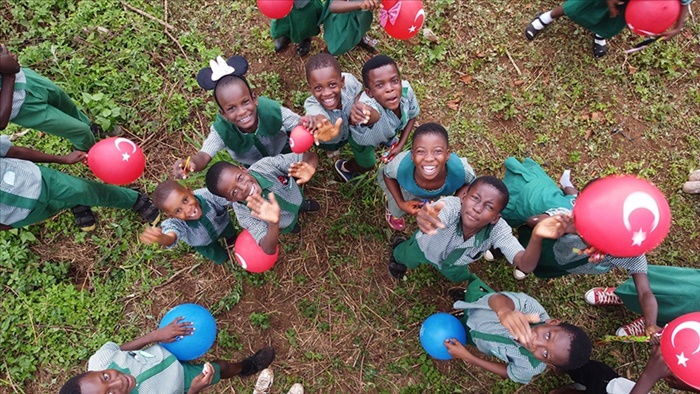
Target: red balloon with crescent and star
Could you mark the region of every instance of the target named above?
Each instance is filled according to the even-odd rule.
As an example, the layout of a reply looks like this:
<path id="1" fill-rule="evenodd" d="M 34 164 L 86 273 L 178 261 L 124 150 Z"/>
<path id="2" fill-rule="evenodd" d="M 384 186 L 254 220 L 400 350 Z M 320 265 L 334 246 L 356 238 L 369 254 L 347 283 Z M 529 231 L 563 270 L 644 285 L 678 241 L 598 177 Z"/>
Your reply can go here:
<path id="1" fill-rule="evenodd" d="M 277 247 L 273 255 L 269 255 L 260 247 L 255 239 L 246 228 L 237 237 L 234 248 L 235 258 L 238 264 L 248 272 L 257 273 L 262 273 L 272 268 L 278 259 L 279 253 L 279 247 Z"/>
<path id="2" fill-rule="evenodd" d="M 696 389 L 700 389 L 700 312 L 693 312 L 676 318 L 672 321 L 664 328 L 661 339 L 661 350 L 663 358 L 671 371 L 682 381 Z M 688 296 L 697 296 L 688 294 Z"/>
<path id="3" fill-rule="evenodd" d="M 145 168 L 145 157 L 141 148 L 129 139 L 120 137 L 111 137 L 98 142 L 88 151 L 88 166 L 97 177 L 107 183 L 118 185 L 125 185 L 133 182 L 141 176 Z"/>
<path id="4" fill-rule="evenodd" d="M 409 39 L 417 34 L 423 25 L 425 17 L 422 1 L 418 0 L 383 0 L 380 12 L 380 24 L 390 36 L 403 40 Z"/>
<path id="5" fill-rule="evenodd" d="M 664 196 L 658 188 L 646 180 L 630 175 L 610 176 L 593 181 L 582 190 L 576 200 L 573 212 L 576 229 L 581 237 L 589 244 L 603 253 L 618 257 L 634 257 L 653 250 L 663 241 L 669 231 L 671 220 L 670 208 Z"/>

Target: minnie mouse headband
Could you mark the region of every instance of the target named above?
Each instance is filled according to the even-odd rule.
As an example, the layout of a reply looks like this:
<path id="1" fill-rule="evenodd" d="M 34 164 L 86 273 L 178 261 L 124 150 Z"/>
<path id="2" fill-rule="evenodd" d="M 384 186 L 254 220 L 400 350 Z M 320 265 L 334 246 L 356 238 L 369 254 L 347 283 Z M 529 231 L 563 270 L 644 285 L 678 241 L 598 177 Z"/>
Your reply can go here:
<path id="1" fill-rule="evenodd" d="M 210 60 L 210 66 L 204 68 L 199 71 L 196 78 L 199 86 L 206 90 L 210 90 L 214 89 L 218 81 L 225 76 L 232 75 L 243 78 L 248 69 L 248 63 L 246 59 L 241 56 L 235 55 L 225 61 L 220 55 L 214 60 Z"/>

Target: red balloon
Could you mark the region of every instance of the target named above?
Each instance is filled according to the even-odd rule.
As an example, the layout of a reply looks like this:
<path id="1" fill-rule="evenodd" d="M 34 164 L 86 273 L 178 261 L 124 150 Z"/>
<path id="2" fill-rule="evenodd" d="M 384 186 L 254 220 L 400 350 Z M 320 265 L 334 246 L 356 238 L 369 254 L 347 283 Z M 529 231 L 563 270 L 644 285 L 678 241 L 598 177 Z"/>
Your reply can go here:
<path id="1" fill-rule="evenodd" d="M 679 0 L 630 0 L 626 8 L 625 17 L 629 29 L 642 36 L 657 36 L 663 33 L 676 23 L 680 15 L 681 7 Z"/>
<path id="2" fill-rule="evenodd" d="M 88 166 L 97 177 L 107 183 L 118 185 L 125 185 L 133 182 L 141 176 L 145 168 L 145 157 L 141 148 L 129 139 L 120 137 L 111 137 L 98 142 L 88 151 Z"/>
<path id="3" fill-rule="evenodd" d="M 390 36 L 403 40 L 408 39 L 416 35 L 422 27 L 425 17 L 422 1 L 418 0 L 382 0 L 383 7 L 380 11 L 380 24 Z"/>
<path id="4" fill-rule="evenodd" d="M 671 371 L 682 381 L 696 389 L 700 389 L 700 348 L 700 312 L 692 312 L 679 317 L 670 322 L 663 330 L 661 338 L 661 350 L 663 358 Z"/>
<path id="5" fill-rule="evenodd" d="M 629 175 L 610 176 L 596 180 L 584 188 L 575 201 L 573 212 L 576 229 L 585 241 L 602 252 L 617 257 L 634 257 L 653 250 L 661 243 L 669 231 L 671 219 L 670 208 L 664 196 L 658 188 L 646 180 Z"/>
<path id="6" fill-rule="evenodd" d="M 261 273 L 270 269 L 276 263 L 279 253 L 279 247 L 277 247 L 273 255 L 266 254 L 258 244 L 248 230 L 243 230 L 238 236 L 235 243 L 234 252 L 236 260 L 241 267 L 250 272 L 255 273 Z"/>
<path id="7" fill-rule="evenodd" d="M 291 11 L 295 0 L 257 0 L 257 4 L 261 12 L 266 16 L 272 19 L 280 19 L 286 17 Z"/>
<path id="8" fill-rule="evenodd" d="M 307 128 L 301 125 L 298 125 L 291 130 L 289 143 L 291 150 L 295 153 L 303 153 L 312 147 L 314 142 L 314 138 Z"/>

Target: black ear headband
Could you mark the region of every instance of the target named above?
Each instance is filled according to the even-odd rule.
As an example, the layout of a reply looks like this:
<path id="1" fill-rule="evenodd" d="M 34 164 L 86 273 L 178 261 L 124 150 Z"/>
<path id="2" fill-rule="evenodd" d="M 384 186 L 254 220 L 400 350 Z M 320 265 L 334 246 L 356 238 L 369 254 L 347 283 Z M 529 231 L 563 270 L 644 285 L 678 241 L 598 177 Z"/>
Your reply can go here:
<path id="1" fill-rule="evenodd" d="M 196 78 L 199 86 L 206 90 L 210 90 L 214 89 L 218 81 L 225 76 L 232 75 L 237 76 L 242 78 L 248 70 L 248 63 L 246 59 L 241 56 L 235 55 L 225 60 L 219 55 L 216 60 L 210 60 L 210 67 L 205 67 L 199 71 Z"/>

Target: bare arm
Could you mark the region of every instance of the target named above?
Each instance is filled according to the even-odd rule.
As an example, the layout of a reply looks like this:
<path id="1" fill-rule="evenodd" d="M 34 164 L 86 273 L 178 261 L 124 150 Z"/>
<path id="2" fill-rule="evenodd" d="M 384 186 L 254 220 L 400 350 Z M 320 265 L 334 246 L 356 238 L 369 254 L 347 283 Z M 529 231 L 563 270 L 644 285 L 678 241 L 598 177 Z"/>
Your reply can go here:
<path id="1" fill-rule="evenodd" d="M 0 89 L 0 130 L 3 130 L 7 127 L 11 113 L 12 107 L 12 102 L 14 90 L 14 86 L 15 78 L 14 73 L 10 75 L 2 75 L 2 86 Z"/>
<path id="2" fill-rule="evenodd" d="M 138 350 L 151 343 L 156 342 L 172 342 L 180 336 L 189 335 L 193 333 L 192 322 L 181 322 L 185 318 L 183 317 L 176 318 L 170 323 L 162 328 L 153 331 L 140 338 L 121 345 L 120 349 L 124 351 Z"/>
<path id="3" fill-rule="evenodd" d="M 11 146 L 7 152 L 6 157 L 26 160 L 38 163 L 48 163 L 69 164 L 73 164 L 84 160 L 86 156 L 85 152 L 74 151 L 67 155 L 54 155 L 24 147 Z"/>
<path id="4" fill-rule="evenodd" d="M 573 222 L 573 218 L 569 215 L 555 215 L 557 216 L 547 217 L 539 221 L 533 230 L 531 237 L 525 250 L 517 253 L 513 262 L 520 270 L 526 273 L 532 272 L 537 266 L 541 254 L 542 246 L 542 241 L 544 238 L 551 239 L 556 239 L 564 235 Z"/>
<path id="5" fill-rule="evenodd" d="M 396 147 L 392 151 L 389 156 L 394 156 L 402 151 L 406 143 L 415 123 L 416 118 L 411 118 L 401 132 L 399 140 Z"/>
<path id="6" fill-rule="evenodd" d="M 507 364 L 485 360 L 474 355 L 470 352 L 460 343 L 454 338 L 445 340 L 444 344 L 451 356 L 455 358 L 460 359 L 468 363 L 479 367 L 488 371 L 496 374 L 505 379 L 509 378 L 507 371 Z"/>
<path id="7" fill-rule="evenodd" d="M 651 290 L 648 275 L 644 273 L 637 273 L 632 275 L 638 295 L 638 298 L 645 321 L 646 333 L 650 338 L 653 344 L 659 344 L 659 338 L 655 334 L 661 330 L 657 323 L 658 305 L 655 297 Z"/>

